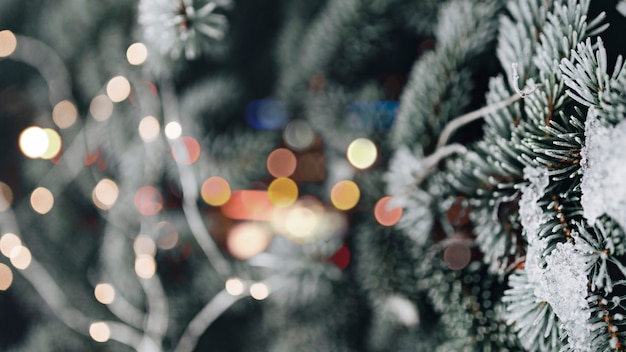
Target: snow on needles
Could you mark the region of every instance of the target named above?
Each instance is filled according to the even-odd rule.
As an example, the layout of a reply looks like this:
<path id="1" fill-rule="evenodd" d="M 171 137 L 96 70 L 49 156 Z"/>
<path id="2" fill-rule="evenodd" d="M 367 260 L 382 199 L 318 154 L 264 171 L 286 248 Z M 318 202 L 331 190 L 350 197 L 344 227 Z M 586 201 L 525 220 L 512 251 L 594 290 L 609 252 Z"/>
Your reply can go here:
<path id="1" fill-rule="evenodd" d="M 607 127 L 601 122 L 595 109 L 590 107 L 585 125 L 585 145 L 581 152 L 582 179 L 581 183 L 582 197 L 581 201 L 585 218 L 593 225 L 602 214 L 610 215 L 622 228 L 626 228 L 626 160 L 624 152 L 626 148 L 626 120 L 613 127 Z"/>
<path id="2" fill-rule="evenodd" d="M 541 207 L 540 202 L 549 183 L 548 169 L 542 168 L 537 168 L 525 167 L 524 172 L 525 178 L 529 180 L 528 184 L 521 187 L 522 195 L 519 203 L 521 220 L 528 245 L 525 266 L 530 286 L 534 287 L 534 293 L 537 303 L 548 302 L 559 319 L 561 327 L 567 331 L 569 348 L 576 351 L 586 351 L 591 347 L 586 345 L 590 339 L 591 328 L 589 323 L 590 313 L 587 302 L 588 291 L 587 266 L 587 259 L 584 254 L 578 251 L 572 242 L 558 243 L 549 255 L 545 257 L 545 267 L 542 263 L 542 257 L 548 245 L 547 240 L 540 237 L 540 227 L 547 219 L 547 215 Z"/>

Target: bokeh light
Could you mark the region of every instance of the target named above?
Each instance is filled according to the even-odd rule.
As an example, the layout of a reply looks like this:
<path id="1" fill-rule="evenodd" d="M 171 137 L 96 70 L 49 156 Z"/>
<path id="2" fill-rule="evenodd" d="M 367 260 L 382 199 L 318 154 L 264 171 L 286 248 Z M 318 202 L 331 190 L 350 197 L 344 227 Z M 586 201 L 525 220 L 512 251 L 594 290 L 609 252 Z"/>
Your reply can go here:
<path id="1" fill-rule="evenodd" d="M 146 47 L 142 42 L 137 42 L 130 45 L 127 50 L 126 55 L 128 62 L 132 65 L 139 65 L 143 64 L 146 60 L 148 56 L 148 52 Z"/>
<path id="2" fill-rule="evenodd" d="M 114 107 L 113 103 L 109 97 L 105 95 L 99 95 L 94 97 L 90 103 L 89 111 L 93 118 L 97 121 L 104 121 L 108 119 L 112 115 Z"/>
<path id="3" fill-rule="evenodd" d="M 48 141 L 48 145 L 46 149 L 40 157 L 44 159 L 52 159 L 59 155 L 62 147 L 62 143 L 60 135 L 54 130 L 50 128 L 45 128 L 42 130 L 46 133 Z"/>
<path id="4" fill-rule="evenodd" d="M 113 206 L 117 199 L 119 195 L 119 190 L 117 184 L 112 180 L 106 178 L 99 181 L 92 191 L 92 200 L 95 205 L 99 208 L 103 210 L 109 209 Z"/>
<path id="5" fill-rule="evenodd" d="M 9 30 L 2 30 L 0 33 L 0 57 L 6 57 L 12 54 L 15 50 L 17 46 L 17 39 L 13 32 Z"/>
<path id="6" fill-rule="evenodd" d="M 136 238 L 133 244 L 133 250 L 137 256 L 144 255 L 155 256 L 157 248 L 155 242 L 150 236 L 139 234 Z"/>
<path id="7" fill-rule="evenodd" d="M 297 119 L 299 120 L 294 120 L 288 123 L 283 132 L 283 138 L 285 142 L 290 148 L 298 151 L 302 151 L 307 149 L 312 146 L 315 139 L 315 133 L 309 123 L 304 120 Z"/>
<path id="8" fill-rule="evenodd" d="M 182 133 L 182 126 L 177 122 L 173 121 L 166 124 L 164 130 L 165 135 L 168 139 L 172 140 L 176 139 L 180 137 Z"/>
<path id="9" fill-rule="evenodd" d="M 330 260 L 339 268 L 343 270 L 346 269 L 350 262 L 351 258 L 351 254 L 349 249 L 346 245 L 342 245 L 331 257 Z"/>
<path id="10" fill-rule="evenodd" d="M 4 233 L 0 239 L 0 251 L 5 257 L 9 258 L 12 250 L 16 247 L 23 245 L 20 239 L 16 234 L 10 233 Z"/>
<path id="11" fill-rule="evenodd" d="M 389 203 L 394 199 L 390 196 L 385 196 L 378 200 L 375 206 L 374 210 L 374 214 L 375 218 L 381 225 L 386 226 L 392 226 L 396 224 L 400 219 L 402 217 L 403 211 L 402 207 L 394 207 Z"/>
<path id="12" fill-rule="evenodd" d="M 244 291 L 245 288 L 244 283 L 241 279 L 237 278 L 229 278 L 225 283 L 225 288 L 228 293 L 233 296 L 237 296 L 241 295 Z"/>
<path id="13" fill-rule="evenodd" d="M 361 169 L 365 169 L 371 166 L 376 161 L 377 155 L 377 149 L 374 143 L 370 140 L 366 138 L 359 138 L 352 141 L 349 145 L 347 149 L 347 158 L 350 163 L 355 167 Z"/>
<path id="14" fill-rule="evenodd" d="M 275 208 L 269 200 L 267 191 L 257 190 L 239 190 L 237 191 L 233 191 L 229 200 L 220 208 L 222 213 L 225 216 L 232 219 L 243 220 L 270 220 L 272 216 L 272 213 Z"/>
<path id="15" fill-rule="evenodd" d="M 233 226 L 228 233 L 226 243 L 229 253 L 234 257 L 241 260 L 246 260 L 264 251 L 267 247 L 273 235 L 267 225 L 255 222 L 245 222 Z"/>
<path id="16" fill-rule="evenodd" d="M 357 184 L 350 180 L 343 180 L 335 184 L 331 190 L 331 194 L 330 195 L 332 204 L 339 210 L 348 210 L 353 208 L 358 202 L 360 198 L 360 190 Z"/>
<path id="17" fill-rule="evenodd" d="M 19 145 L 20 149 L 24 155 L 30 158 L 38 158 L 42 156 L 47 150 L 49 145 L 48 134 L 42 128 L 35 126 L 30 126 L 22 131 L 19 137 Z"/>
<path id="18" fill-rule="evenodd" d="M 443 252 L 443 256 L 444 260 L 448 265 L 449 269 L 454 270 L 461 270 L 466 267 L 469 263 L 471 259 L 471 249 L 466 245 L 462 243 L 453 243 L 445 248 Z"/>
<path id="19" fill-rule="evenodd" d="M 297 200 L 298 194 L 298 187 L 294 181 L 288 178 L 282 177 L 276 179 L 271 182 L 268 188 L 268 197 L 270 201 L 274 206 L 279 207 L 286 207 L 291 205 Z"/>
<path id="20" fill-rule="evenodd" d="M 89 334 L 92 339 L 97 342 L 105 342 L 109 340 L 111 335 L 110 329 L 107 323 L 103 322 L 95 322 L 90 325 L 89 330 Z"/>
<path id="21" fill-rule="evenodd" d="M 156 262 L 153 256 L 146 254 L 141 254 L 136 257 L 135 262 L 135 271 L 137 275 L 141 278 L 146 279 L 150 279 L 155 275 L 156 271 Z"/>
<path id="22" fill-rule="evenodd" d="M 293 152 L 285 148 L 278 148 L 270 153 L 267 159 L 267 168 L 270 174 L 275 177 L 288 177 L 292 175 L 296 169 L 297 165 L 296 157 Z"/>
<path id="23" fill-rule="evenodd" d="M 165 221 L 161 221 L 156 225 L 157 230 L 157 234 L 156 243 L 158 248 L 164 250 L 168 250 L 172 249 L 178 245 L 179 241 L 179 235 L 175 227 L 172 223 Z"/>
<path id="24" fill-rule="evenodd" d="M 0 212 L 3 212 L 10 208 L 13 198 L 13 193 L 10 187 L 5 183 L 0 181 Z"/>
<path id="25" fill-rule="evenodd" d="M 159 136 L 160 130 L 160 124 L 158 120 L 153 116 L 144 116 L 140 122 L 138 127 L 138 131 L 140 136 L 143 141 L 147 143 L 155 140 Z"/>
<path id="26" fill-rule="evenodd" d="M 52 114 L 53 121 L 59 128 L 64 129 L 71 127 L 76 121 L 78 117 L 78 111 L 75 105 L 71 102 L 67 100 L 63 100 L 55 105 L 53 109 Z"/>
<path id="27" fill-rule="evenodd" d="M 38 213 L 43 215 L 49 212 L 53 208 L 54 202 L 54 197 L 51 191 L 46 188 L 42 187 L 38 187 L 31 193 L 30 202 L 33 209 Z"/>
<path id="28" fill-rule="evenodd" d="M 303 206 L 296 206 L 289 209 L 284 220 L 284 227 L 285 233 L 288 237 L 297 241 L 298 242 L 309 242 L 315 240 L 316 231 L 318 224 L 321 219 L 321 214 L 312 208 Z"/>
<path id="29" fill-rule="evenodd" d="M 94 296 L 100 303 L 105 304 L 110 304 L 114 301 L 115 297 L 115 291 L 114 287 L 110 284 L 106 283 L 100 283 L 95 286 L 94 291 Z"/>
<path id="30" fill-rule="evenodd" d="M 246 105 L 244 120 L 255 129 L 268 130 L 266 129 L 275 130 L 282 128 L 288 120 L 288 114 L 287 107 L 280 100 L 269 98 L 255 100 Z"/>
<path id="31" fill-rule="evenodd" d="M 162 208 L 162 203 L 163 201 L 161 193 L 153 186 L 144 186 L 139 189 L 135 194 L 134 199 L 134 204 L 139 213 L 146 216 L 156 215 Z"/>
<path id="32" fill-rule="evenodd" d="M 204 201 L 208 204 L 212 206 L 220 206 L 226 203 L 231 197 L 232 192 L 229 183 L 224 178 L 217 176 L 213 176 L 204 181 L 201 187 L 201 196 Z"/>
<path id="33" fill-rule="evenodd" d="M 22 270 L 26 269 L 30 264 L 32 260 L 32 256 L 30 250 L 24 246 L 20 245 L 14 247 L 11 251 L 9 257 L 12 265 L 16 268 Z"/>
<path id="34" fill-rule="evenodd" d="M 262 300 L 266 299 L 269 295 L 269 289 L 267 285 L 263 282 L 259 282 L 252 284 L 250 287 L 250 296 L 257 300 Z"/>
<path id="35" fill-rule="evenodd" d="M 6 265 L 2 263 L 0 263 L 0 291 L 6 291 L 11 285 L 13 281 L 13 274 L 10 268 Z"/>
<path id="36" fill-rule="evenodd" d="M 190 136 L 184 136 L 174 142 L 172 148 L 172 157 L 179 163 L 185 165 L 189 165 L 195 163 L 199 158 L 201 151 L 200 145 L 198 141 L 194 138 Z"/>
<path id="37" fill-rule="evenodd" d="M 129 81 L 123 76 L 116 76 L 111 78 L 107 84 L 106 89 L 107 95 L 111 101 L 116 103 L 121 102 L 128 98 L 131 92 L 131 86 Z"/>

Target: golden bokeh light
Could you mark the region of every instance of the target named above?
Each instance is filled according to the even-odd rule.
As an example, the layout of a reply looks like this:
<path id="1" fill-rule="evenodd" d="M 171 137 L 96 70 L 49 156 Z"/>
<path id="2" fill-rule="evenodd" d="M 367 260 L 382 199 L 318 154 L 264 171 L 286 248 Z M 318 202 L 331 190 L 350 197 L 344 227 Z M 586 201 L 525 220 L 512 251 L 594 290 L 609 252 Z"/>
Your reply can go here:
<path id="1" fill-rule="evenodd" d="M 180 137 L 182 133 L 182 127 L 179 122 L 174 121 L 166 124 L 164 130 L 165 135 L 168 139 L 172 140 L 176 139 Z"/>
<path id="2" fill-rule="evenodd" d="M 32 260 L 32 256 L 30 250 L 24 246 L 20 245 L 14 247 L 11 251 L 9 257 L 12 265 L 16 268 L 22 270 L 26 269 L 30 264 Z"/>
<path id="3" fill-rule="evenodd" d="M 105 342 L 109 340 L 111 335 L 110 328 L 106 322 L 95 322 L 90 325 L 89 330 L 89 334 L 92 339 L 97 342 Z"/>
<path id="4" fill-rule="evenodd" d="M 130 83 L 126 77 L 119 75 L 121 76 L 116 76 L 110 79 L 106 87 L 107 96 L 109 97 L 111 101 L 116 103 L 121 102 L 128 98 L 131 92 L 131 87 Z"/>
<path id="5" fill-rule="evenodd" d="M 241 279 L 237 278 L 229 278 L 225 283 L 225 288 L 228 293 L 233 296 L 237 296 L 242 294 L 243 293 L 245 288 L 244 283 Z"/>
<path id="6" fill-rule="evenodd" d="M 151 115 L 145 117 L 140 121 L 138 129 L 139 134 L 142 140 L 147 143 L 155 140 L 158 138 L 160 131 L 160 124 L 158 120 L 153 116 L 149 116 Z"/>
<path id="7" fill-rule="evenodd" d="M 270 292 L 268 287 L 265 283 L 261 282 L 253 283 L 250 287 L 250 293 L 251 297 L 257 300 L 262 300 L 266 299 L 269 295 Z"/>
<path id="8" fill-rule="evenodd" d="M 31 194 L 30 200 L 31 206 L 36 212 L 43 215 L 49 212 L 53 208 L 54 204 L 54 197 L 51 191 L 46 188 L 42 187 L 37 187 Z"/>
<path id="9" fill-rule="evenodd" d="M 156 271 L 156 262 L 153 256 L 146 254 L 141 254 L 136 257 L 135 262 L 135 271 L 137 275 L 141 278 L 146 279 L 150 279 L 155 275 Z"/>
<path id="10" fill-rule="evenodd" d="M 67 100 L 63 100 L 55 105 L 53 109 L 52 114 L 53 121 L 59 128 L 64 129 L 71 127 L 76 121 L 78 117 L 78 111 L 75 105 L 71 102 Z"/>
<path id="11" fill-rule="evenodd" d="M 19 137 L 19 145 L 20 149 L 25 156 L 31 158 L 39 158 L 47 151 L 49 144 L 48 134 L 42 128 L 35 126 L 30 126 L 22 131 Z"/>
<path id="12" fill-rule="evenodd" d="M 230 198 L 232 194 L 231 188 L 229 183 L 224 178 L 217 176 L 213 176 L 204 181 L 201 187 L 201 196 L 204 201 L 209 205 L 214 206 L 220 206 L 226 203 Z"/>
<path id="13" fill-rule="evenodd" d="M 48 145 L 44 153 L 40 157 L 43 159 L 52 159 L 59 155 L 61 151 L 62 145 L 62 141 L 60 135 L 54 129 L 48 128 L 44 128 L 43 130 L 47 135 Z"/>
<path id="14" fill-rule="evenodd" d="M 117 199 L 119 195 L 119 190 L 117 184 L 112 180 L 106 178 L 99 181 L 92 191 L 92 200 L 95 205 L 99 208 L 103 210 L 108 210 L 113 206 Z"/>
<path id="15" fill-rule="evenodd" d="M 359 138 L 352 141 L 349 145 L 347 149 L 347 158 L 350 163 L 355 167 L 361 169 L 365 169 L 373 165 L 376 160 L 377 156 L 377 149 L 375 144 L 370 140 L 366 138 Z"/>
<path id="16" fill-rule="evenodd" d="M 294 181 L 288 178 L 281 177 L 272 181 L 269 186 L 267 191 L 268 197 L 270 201 L 274 206 L 279 207 L 286 207 L 291 205 L 297 200 L 298 194 L 298 187 Z"/>
<path id="17" fill-rule="evenodd" d="M 13 200 L 13 193 L 10 187 L 5 183 L 0 181 L 0 212 L 3 212 L 10 208 L 11 204 Z"/>
<path id="18" fill-rule="evenodd" d="M 93 118 L 97 121 L 101 122 L 107 120 L 112 115 L 114 107 L 113 103 L 107 95 L 99 95 L 94 97 L 91 102 L 89 107 L 89 111 Z"/>
<path id="19" fill-rule="evenodd" d="M 278 148 L 270 153 L 267 159 L 267 168 L 270 174 L 275 177 L 288 177 L 292 175 L 295 171 L 297 166 L 297 162 L 296 157 L 293 152 L 285 148 Z"/>
<path id="20" fill-rule="evenodd" d="M 198 141 L 194 138 L 189 136 L 184 136 L 174 142 L 172 148 L 172 157 L 180 164 L 186 165 L 190 165 L 196 162 L 199 158 L 201 151 L 200 145 Z"/>
<path id="21" fill-rule="evenodd" d="M 10 268 L 6 265 L 2 263 L 0 263 L 0 291 L 6 291 L 11 285 L 13 281 L 13 274 Z"/>
<path id="22" fill-rule="evenodd" d="M 396 224 L 402 217 L 403 211 L 402 207 L 394 207 L 389 204 L 394 199 L 390 196 L 386 196 L 378 200 L 374 209 L 374 214 L 375 218 L 381 225 L 386 226 L 392 226 Z"/>
<path id="23" fill-rule="evenodd" d="M 136 238 L 133 244 L 133 250 L 137 256 L 144 255 L 155 256 L 157 249 L 155 241 L 149 236 L 140 234 Z"/>
<path id="24" fill-rule="evenodd" d="M 350 180 L 343 180 L 334 185 L 331 191 L 331 202 L 337 209 L 342 210 L 348 210 L 353 208 L 358 202 L 360 198 L 360 189 L 356 183 Z"/>
<path id="25" fill-rule="evenodd" d="M 0 251 L 5 257 L 9 258 L 13 249 L 17 247 L 22 245 L 20 238 L 16 235 L 12 233 L 4 233 L 0 239 Z"/>
<path id="26" fill-rule="evenodd" d="M 17 46 L 17 39 L 13 32 L 9 30 L 2 30 L 0 33 L 0 57 L 6 57 L 12 54 L 15 50 Z"/>
<path id="27" fill-rule="evenodd" d="M 130 45 L 127 50 L 126 55 L 128 62 L 132 65 L 140 65 L 144 63 L 148 57 L 148 53 L 147 48 L 142 42 L 137 42 Z"/>
<path id="28" fill-rule="evenodd" d="M 315 140 L 315 133 L 309 124 L 309 123 L 304 120 L 293 120 L 287 124 L 283 132 L 283 138 L 286 144 L 291 148 L 295 150 L 302 151 L 307 149 L 312 146 L 312 145 Z"/>
<path id="29" fill-rule="evenodd" d="M 110 304 L 114 301 L 115 297 L 115 291 L 114 287 L 110 284 L 106 283 L 100 283 L 95 286 L 94 291 L 94 296 L 100 303 L 105 304 Z"/>
<path id="30" fill-rule="evenodd" d="M 144 186 L 139 189 L 135 194 L 134 199 L 134 204 L 139 213 L 146 216 L 156 215 L 162 208 L 162 203 L 163 201 L 161 193 L 153 186 Z"/>
<path id="31" fill-rule="evenodd" d="M 234 257 L 241 260 L 246 260 L 262 252 L 267 248 L 272 238 L 272 234 L 269 228 L 261 223 L 253 222 L 245 222 L 233 226 L 228 233 L 226 243 L 229 253 Z"/>
<path id="32" fill-rule="evenodd" d="M 168 250 L 172 249 L 178 245 L 179 241 L 179 235 L 175 227 L 172 223 L 166 221 L 162 221 L 157 224 L 157 234 L 156 244 L 158 248 L 164 250 Z"/>

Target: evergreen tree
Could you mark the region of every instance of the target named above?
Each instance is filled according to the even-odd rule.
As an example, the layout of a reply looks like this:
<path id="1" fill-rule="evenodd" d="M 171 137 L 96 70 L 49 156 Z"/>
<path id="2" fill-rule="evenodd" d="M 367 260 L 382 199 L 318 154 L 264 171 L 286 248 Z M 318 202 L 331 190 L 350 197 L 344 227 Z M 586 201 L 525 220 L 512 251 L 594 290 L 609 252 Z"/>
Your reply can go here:
<path id="1" fill-rule="evenodd" d="M 626 248 L 626 67 L 622 34 L 626 26 L 626 1 L 556 0 L 407 0 L 263 1 L 245 0 L 33 1 L 5 0 L 0 3 L 0 113 L 3 152 L 0 173 L 0 350 L 15 351 L 623 351 L 625 342 Z"/>

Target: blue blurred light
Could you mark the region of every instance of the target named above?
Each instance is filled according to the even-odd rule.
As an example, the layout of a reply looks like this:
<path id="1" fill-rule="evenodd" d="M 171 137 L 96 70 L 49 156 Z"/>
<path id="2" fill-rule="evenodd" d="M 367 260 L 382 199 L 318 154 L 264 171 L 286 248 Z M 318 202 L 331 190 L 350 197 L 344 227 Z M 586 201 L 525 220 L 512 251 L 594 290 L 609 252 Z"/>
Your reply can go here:
<path id="1" fill-rule="evenodd" d="M 246 108 L 245 115 L 245 121 L 251 126 L 256 129 L 263 130 L 278 130 L 283 128 L 288 121 L 287 107 L 280 101 L 272 98 L 267 98 L 265 99 L 261 99 L 250 102 Z"/>
<path id="2" fill-rule="evenodd" d="M 346 122 L 351 128 L 359 130 L 386 130 L 390 129 L 394 122 L 396 117 L 399 105 L 399 102 L 395 101 L 381 101 L 377 102 L 354 102 L 348 105 L 346 109 Z"/>

